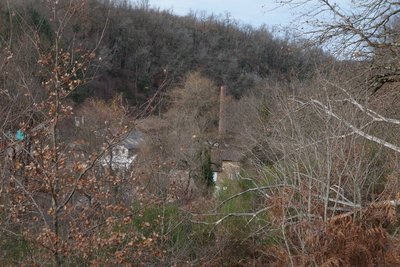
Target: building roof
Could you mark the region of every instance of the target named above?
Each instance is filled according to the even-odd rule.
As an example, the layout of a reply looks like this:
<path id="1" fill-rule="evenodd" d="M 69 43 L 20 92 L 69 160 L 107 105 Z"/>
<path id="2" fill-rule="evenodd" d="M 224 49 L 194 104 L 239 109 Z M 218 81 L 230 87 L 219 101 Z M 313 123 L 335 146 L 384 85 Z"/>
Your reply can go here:
<path id="1" fill-rule="evenodd" d="M 222 148 L 216 148 L 211 150 L 211 167 L 212 171 L 214 171 L 218 172 L 222 170 L 222 162 L 240 162 L 243 157 L 243 153 L 242 152 L 239 148 L 235 147 L 224 147 Z"/>
<path id="2" fill-rule="evenodd" d="M 221 150 L 221 160 L 223 161 L 240 162 L 243 156 L 242 152 L 237 148 L 233 147 L 229 147 Z"/>
<path id="3" fill-rule="evenodd" d="M 131 149 L 138 149 L 140 145 L 143 141 L 144 140 L 144 136 L 142 132 L 137 130 L 130 132 L 126 137 L 126 138 L 121 141 L 120 145 L 121 145 L 130 150 Z"/>

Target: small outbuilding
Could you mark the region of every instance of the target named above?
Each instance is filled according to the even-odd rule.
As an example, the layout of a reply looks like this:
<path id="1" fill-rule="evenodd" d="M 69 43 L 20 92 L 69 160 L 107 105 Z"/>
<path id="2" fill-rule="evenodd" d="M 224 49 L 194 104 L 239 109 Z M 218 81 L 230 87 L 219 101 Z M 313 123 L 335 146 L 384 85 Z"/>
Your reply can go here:
<path id="1" fill-rule="evenodd" d="M 140 146 L 144 140 L 143 133 L 140 131 L 132 131 L 118 144 L 109 151 L 104 157 L 101 162 L 104 167 L 108 166 L 115 170 L 127 170 L 131 165 L 137 156 L 138 155 Z"/>

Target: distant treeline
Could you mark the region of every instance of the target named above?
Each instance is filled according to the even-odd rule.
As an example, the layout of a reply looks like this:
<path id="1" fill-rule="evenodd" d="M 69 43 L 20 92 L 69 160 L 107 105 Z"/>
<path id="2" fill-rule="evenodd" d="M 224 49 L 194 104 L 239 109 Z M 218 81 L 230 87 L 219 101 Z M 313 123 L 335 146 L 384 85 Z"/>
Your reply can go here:
<path id="1" fill-rule="evenodd" d="M 120 92 L 132 104 L 141 103 L 150 97 L 164 81 L 170 86 L 178 85 L 189 71 L 199 71 L 218 85 L 225 84 L 229 86 L 232 94 L 238 97 L 247 90 L 265 79 L 289 80 L 295 77 L 301 79 L 308 78 L 319 64 L 329 58 L 320 50 L 313 48 L 304 49 L 300 44 L 295 44 L 284 38 L 277 38 L 265 27 L 256 29 L 247 25 L 241 25 L 233 20 L 215 16 L 200 16 L 194 13 L 183 17 L 176 16 L 167 11 L 163 11 L 128 5 L 126 1 L 118 4 L 108 1 L 90 0 L 80 16 L 74 17 L 70 27 L 64 32 L 62 45 L 67 49 L 74 47 L 94 48 L 103 32 L 103 27 L 107 24 L 102 41 L 96 53 L 95 68 L 93 68 L 94 80 L 81 88 L 72 96 L 75 102 L 81 102 L 89 96 L 107 99 Z M 13 5 L 19 5 L 20 15 L 8 14 L 5 1 L 1 1 L 1 16 L 2 24 L 0 28 L 1 42 L 6 43 L 9 38 L 11 23 L 14 35 L 23 34 L 25 26 L 35 28 L 40 38 L 40 45 L 51 47 L 54 38 L 52 29 L 51 14 L 42 14 L 43 1 L 15 1 Z"/>

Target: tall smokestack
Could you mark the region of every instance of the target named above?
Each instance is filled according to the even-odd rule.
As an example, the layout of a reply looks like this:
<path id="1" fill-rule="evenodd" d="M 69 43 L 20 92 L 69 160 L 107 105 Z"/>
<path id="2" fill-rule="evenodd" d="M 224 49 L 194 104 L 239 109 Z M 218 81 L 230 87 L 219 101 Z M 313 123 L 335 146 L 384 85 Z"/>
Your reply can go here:
<path id="1" fill-rule="evenodd" d="M 226 132 L 226 114 L 227 96 L 228 90 L 226 86 L 224 85 L 222 85 L 220 89 L 220 102 L 219 121 L 219 125 L 218 132 L 220 136 L 224 136 Z"/>

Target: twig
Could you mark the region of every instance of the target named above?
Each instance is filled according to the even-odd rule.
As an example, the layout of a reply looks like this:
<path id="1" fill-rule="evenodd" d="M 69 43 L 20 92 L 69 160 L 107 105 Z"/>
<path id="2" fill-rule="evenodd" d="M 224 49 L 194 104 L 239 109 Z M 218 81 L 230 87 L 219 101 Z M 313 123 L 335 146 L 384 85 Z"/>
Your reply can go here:
<path id="1" fill-rule="evenodd" d="M 375 136 L 373 136 L 361 130 L 355 126 L 343 119 L 333 112 L 325 105 L 320 102 L 320 101 L 313 99 L 310 101 L 316 104 L 321 108 L 323 109 L 325 113 L 335 118 L 343 123 L 357 134 L 371 141 L 375 142 L 384 146 L 396 152 L 400 153 L 400 147 Z"/>

